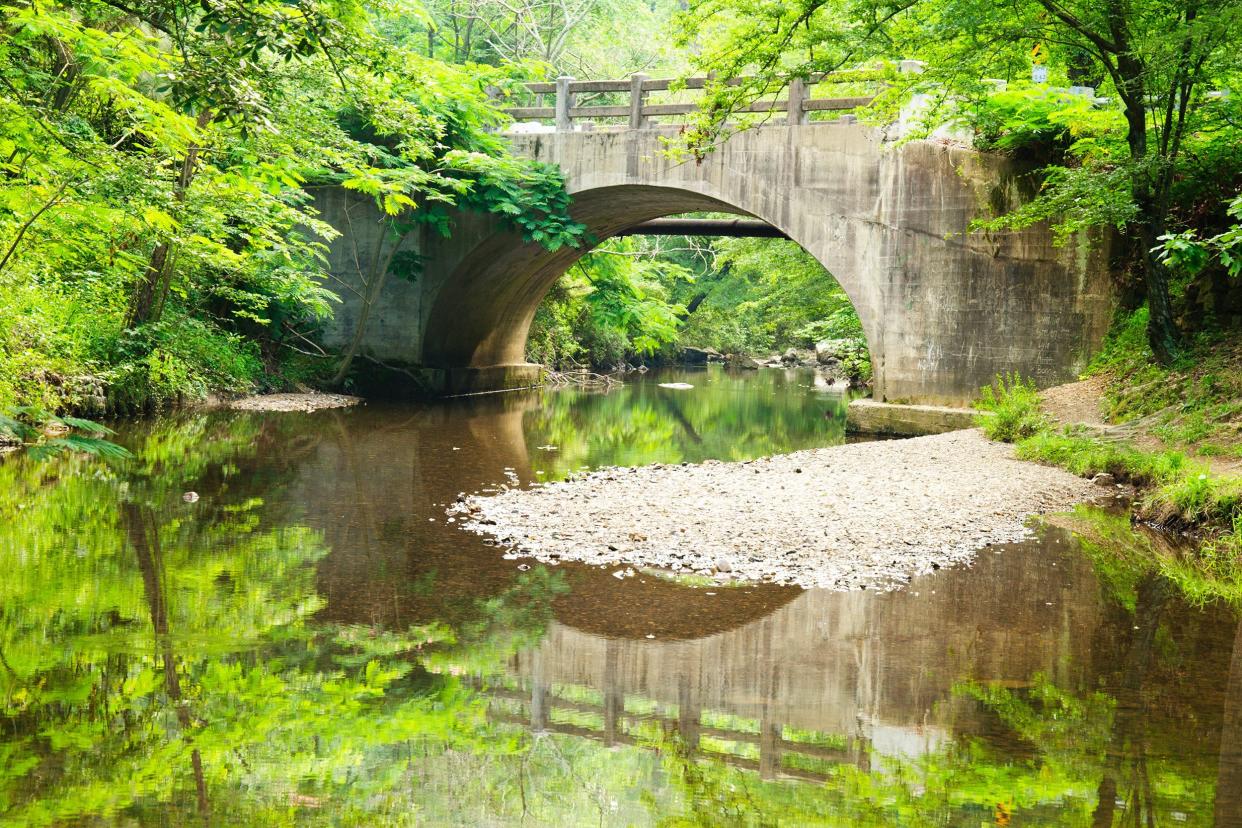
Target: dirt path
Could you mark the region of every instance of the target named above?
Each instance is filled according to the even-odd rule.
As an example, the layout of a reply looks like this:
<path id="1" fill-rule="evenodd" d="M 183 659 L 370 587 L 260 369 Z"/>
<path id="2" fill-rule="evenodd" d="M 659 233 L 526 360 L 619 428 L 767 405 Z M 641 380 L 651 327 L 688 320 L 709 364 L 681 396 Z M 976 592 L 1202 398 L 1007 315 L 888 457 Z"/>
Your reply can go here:
<path id="1" fill-rule="evenodd" d="M 1107 426 L 1103 412 L 1104 394 L 1108 384 L 1108 378 L 1100 376 L 1096 376 L 1080 381 L 1049 388 L 1040 393 L 1044 412 L 1061 425 L 1084 424 L 1103 428 Z"/>
<path id="2" fill-rule="evenodd" d="M 1095 376 L 1085 380 L 1048 388 L 1040 393 L 1043 410 L 1059 425 L 1085 425 L 1091 433 L 1106 438 L 1123 440 L 1145 451 L 1162 451 L 1170 447 L 1140 424 L 1108 424 L 1104 416 L 1104 394 L 1111 380 L 1106 376 Z M 1194 455 L 1195 461 L 1204 464 L 1214 473 L 1220 475 L 1234 475 L 1242 473 L 1242 459 L 1230 457 Z"/>
<path id="3" fill-rule="evenodd" d="M 1015 460 L 1008 446 L 989 442 L 976 429 L 914 439 L 850 444 L 739 463 L 709 462 L 697 465 L 604 469 L 571 481 L 463 499 L 448 511 L 468 529 L 497 539 L 513 552 L 545 561 L 575 561 L 616 567 L 619 578 L 633 573 L 627 567 L 652 567 L 683 575 L 704 575 L 832 588 L 893 587 L 915 574 L 970 561 L 981 547 L 1023 537 L 1026 517 L 1115 493 L 1060 470 Z"/>

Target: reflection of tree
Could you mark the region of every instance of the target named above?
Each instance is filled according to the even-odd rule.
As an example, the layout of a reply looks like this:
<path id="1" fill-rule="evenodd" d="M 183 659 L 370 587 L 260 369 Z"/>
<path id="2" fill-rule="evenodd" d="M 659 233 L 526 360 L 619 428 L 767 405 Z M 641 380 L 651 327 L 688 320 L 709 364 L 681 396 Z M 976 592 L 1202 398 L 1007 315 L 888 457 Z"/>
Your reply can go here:
<path id="1" fill-rule="evenodd" d="M 532 452 L 534 467 L 557 478 L 583 466 L 634 465 L 655 462 L 700 462 L 707 459 L 744 459 L 844 442 L 844 398 L 812 396 L 806 388 L 814 379 L 811 371 L 761 371 L 739 375 L 714 368 L 677 377 L 696 386 L 689 392 L 660 388 L 650 379 L 631 380 L 623 387 L 604 394 L 566 388 L 545 395 L 541 408 L 527 413 L 524 423 L 529 446 L 552 444 L 560 449 L 554 453 Z"/>
<path id="2" fill-rule="evenodd" d="M 1215 824 L 1216 828 L 1239 828 L 1242 824 L 1242 619 L 1234 635 L 1232 656 L 1225 693 L 1223 716 L 1219 745 L 1218 765 L 1214 806 Z"/>
<path id="3" fill-rule="evenodd" d="M 1147 745 L 1146 723 L 1148 715 L 1143 691 L 1152 667 L 1156 636 L 1164 607 L 1170 597 L 1171 585 L 1163 577 L 1148 574 L 1138 583 L 1136 608 L 1116 693 L 1116 710 L 1113 722 L 1113 732 L 1106 751 L 1107 759 L 1099 786 L 1092 824 L 1100 828 L 1112 825 L 1116 811 L 1120 784 L 1127 765 L 1132 775 L 1125 800 L 1128 812 L 1149 815 L 1149 821 L 1155 822 L 1156 805 L 1146 753 Z"/>
<path id="4" fill-rule="evenodd" d="M 173 641 L 169 627 L 167 606 L 162 577 L 162 555 L 160 550 L 158 526 L 148 508 L 125 502 L 122 506 L 122 522 L 137 558 L 163 673 L 167 697 L 174 708 L 182 734 L 188 739 L 191 724 L 189 708 L 185 703 L 178 674 L 178 662 L 173 649 Z M 197 747 L 191 747 L 191 758 L 199 811 L 204 815 L 209 810 L 201 754 Z"/>
<path id="5" fill-rule="evenodd" d="M 40 466 L 21 460 L 0 468 L 0 626 L 0 722 L 7 736 L 0 748 L 0 803 L 6 823 L 37 825 L 125 815 L 140 822 L 178 823 L 209 811 L 211 824 L 287 823 L 295 810 L 309 822 L 394 822 L 408 817 L 417 788 L 408 781 L 414 755 L 480 749 L 489 732 L 474 694 L 456 678 L 463 652 L 494 670 L 518 647 L 534 644 L 546 624 L 560 583 L 543 570 L 527 573 L 508 592 L 479 605 L 473 622 L 456 631 L 435 624 L 394 631 L 315 622 L 322 603 L 315 592 L 313 564 L 327 553 L 318 534 L 288 522 L 274 494 L 282 483 L 284 463 L 254 460 L 270 438 L 262 418 L 212 416 L 156 428 L 136 447 L 133 461 L 113 466 L 66 456 Z M 201 495 L 197 505 L 182 503 L 181 494 L 190 488 Z"/>
<path id="6" fill-rule="evenodd" d="M 6 822 L 31 825 L 119 821 L 189 825 L 210 805 L 209 824 L 490 824 L 514 822 L 697 825 L 978 825 L 1012 809 L 1015 824 L 1128 824 L 1135 816 L 1164 825 L 1181 809 L 1190 825 L 1211 823 L 1212 813 L 1185 807 L 1215 798 L 1217 825 L 1237 824 L 1242 770 L 1242 629 L 1230 665 L 1211 636 L 1226 612 L 1191 613 L 1162 578 L 1142 565 L 1100 567 L 1100 613 L 1089 655 L 1066 655 L 1080 664 L 1023 682 L 962 681 L 943 705 L 953 715 L 956 737 L 925 755 L 836 759 L 832 734 L 779 733 L 784 740 L 816 738 L 821 750 L 769 761 L 767 771 L 813 773 L 816 785 L 764 778 L 757 741 L 731 743 L 688 693 L 675 697 L 658 717 L 640 713 L 642 700 L 583 687 L 550 687 L 575 705 L 548 706 L 544 734 L 487 719 L 487 693 L 493 705 L 532 695 L 506 683 L 506 665 L 540 641 L 567 579 L 561 570 L 533 569 L 494 590 L 461 596 L 430 575 L 417 597 L 429 612 L 416 623 L 357 626 L 323 612 L 313 569 L 327 553 L 322 536 L 296 523 L 282 504 L 288 464 L 261 456 L 272 444 L 293 444 L 263 418 L 211 416 L 151 429 L 126 465 L 63 456 L 41 466 L 20 460 L 0 464 L 0 803 Z M 676 404 L 706 444 L 753 427 L 723 402 L 684 396 Z M 635 386 L 636 423 L 657 428 L 672 422 L 666 407 Z M 549 411 L 588 431 L 581 404 Z M 1219 762 L 1184 748 L 1207 740 L 1219 746 Z M 1227 684 L 1223 729 L 1215 717 L 1215 690 Z M 186 488 L 201 493 L 197 505 L 180 501 Z M 798 432 L 798 415 L 788 414 L 786 437 Z M 553 422 L 531 417 L 527 428 Z"/>

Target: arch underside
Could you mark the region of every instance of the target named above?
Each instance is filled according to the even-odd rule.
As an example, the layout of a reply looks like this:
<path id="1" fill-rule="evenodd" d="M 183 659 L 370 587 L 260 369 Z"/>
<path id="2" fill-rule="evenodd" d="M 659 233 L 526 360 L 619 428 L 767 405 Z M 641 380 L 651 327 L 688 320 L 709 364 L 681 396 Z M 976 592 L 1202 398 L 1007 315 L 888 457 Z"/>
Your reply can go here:
<path id="1" fill-rule="evenodd" d="M 478 369 L 526 365 L 525 350 L 529 329 L 539 304 L 554 284 L 577 260 L 590 251 L 591 246 L 550 252 L 538 245 L 525 243 L 512 232 L 492 232 L 467 253 L 446 279 L 433 304 L 423 345 L 424 364 L 451 369 Z M 672 187 L 631 184 L 594 188 L 574 195 L 573 216 L 587 227 L 587 236 L 596 245 L 644 221 L 690 212 L 716 212 L 747 216 L 757 215 L 737 205 L 700 192 Z M 756 216 L 770 222 L 770 217 Z"/>

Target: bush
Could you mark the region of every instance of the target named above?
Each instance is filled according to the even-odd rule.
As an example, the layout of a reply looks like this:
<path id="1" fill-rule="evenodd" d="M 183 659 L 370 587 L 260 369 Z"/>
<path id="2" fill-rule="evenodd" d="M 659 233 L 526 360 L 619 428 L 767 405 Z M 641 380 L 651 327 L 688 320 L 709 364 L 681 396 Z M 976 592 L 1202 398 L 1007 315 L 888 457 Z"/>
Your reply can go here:
<path id="1" fill-rule="evenodd" d="M 976 422 L 990 439 L 1010 443 L 1033 436 L 1049 427 L 1047 419 L 1040 410 L 1040 400 L 1033 381 L 1023 380 L 1018 373 L 1008 375 L 998 375 L 992 386 L 984 386 L 974 407 L 990 414 L 977 416 Z"/>
<path id="2" fill-rule="evenodd" d="M 111 406 L 120 410 L 157 410 L 188 401 L 201 400 L 210 392 L 251 393 L 264 377 L 264 369 L 256 342 L 225 332 L 208 323 L 187 317 L 167 314 L 161 322 L 121 332 L 114 341 L 110 361 L 114 366 L 104 373 Z"/>
<path id="3" fill-rule="evenodd" d="M 1242 517 L 1242 479 L 1235 477 L 1216 477 L 1197 467 L 1188 465 L 1181 475 L 1175 477 L 1148 495 L 1144 508 L 1153 516 L 1164 521 L 1173 519 L 1189 525 L 1210 524 L 1232 526 L 1235 532 Z"/>

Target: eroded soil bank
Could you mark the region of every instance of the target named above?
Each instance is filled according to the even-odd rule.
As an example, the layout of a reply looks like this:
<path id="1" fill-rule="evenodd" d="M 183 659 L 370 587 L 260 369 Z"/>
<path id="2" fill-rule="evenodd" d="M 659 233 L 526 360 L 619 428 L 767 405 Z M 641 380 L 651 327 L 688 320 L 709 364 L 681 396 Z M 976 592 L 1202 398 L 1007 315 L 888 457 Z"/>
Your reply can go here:
<path id="1" fill-rule="evenodd" d="M 1024 537 L 1027 517 L 1117 494 L 1063 471 L 1015 460 L 1009 446 L 989 442 L 976 429 L 920 438 L 844 445 L 737 463 L 710 461 L 695 465 L 661 465 L 605 469 L 562 482 L 462 498 L 448 510 L 466 529 L 494 538 L 511 552 L 547 562 L 572 561 L 618 567 L 618 577 L 626 577 L 628 567 L 656 568 L 674 573 L 841 589 L 893 587 L 920 573 L 968 561 L 983 547 Z"/>

